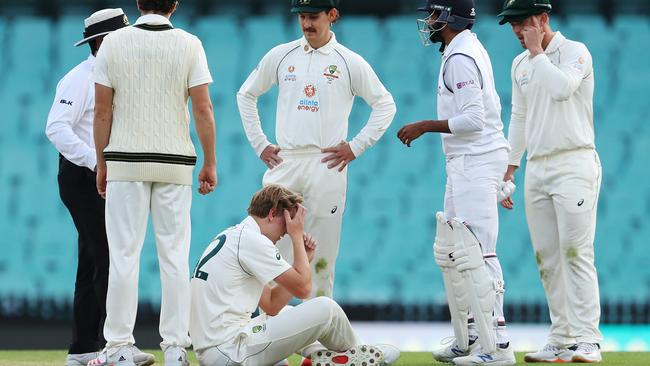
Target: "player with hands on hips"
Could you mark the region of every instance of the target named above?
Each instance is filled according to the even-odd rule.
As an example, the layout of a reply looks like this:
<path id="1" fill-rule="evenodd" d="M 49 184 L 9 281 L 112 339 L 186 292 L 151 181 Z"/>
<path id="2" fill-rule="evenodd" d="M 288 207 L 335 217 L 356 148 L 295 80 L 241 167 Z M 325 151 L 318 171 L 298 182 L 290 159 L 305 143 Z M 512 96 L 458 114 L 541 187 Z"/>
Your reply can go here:
<path id="1" fill-rule="evenodd" d="M 316 241 L 304 231 L 307 210 L 303 207 L 300 195 L 280 186 L 268 185 L 253 195 L 248 211 L 249 216 L 239 224 L 220 233 L 206 249 L 198 262 L 191 280 L 191 310 L 190 333 L 200 366 L 269 366 L 295 353 L 300 353 L 314 364 L 361 365 L 391 365 L 399 356 L 399 350 L 388 345 L 361 345 L 343 309 L 333 300 L 324 296 L 308 300 L 293 308 L 285 306 L 293 296 L 306 300 L 310 295 L 312 283 L 310 263 L 317 249 Z M 293 265 L 287 263 L 275 245 L 284 235 L 291 239 L 293 250 Z M 258 306 L 265 314 L 250 318 Z"/>
<path id="2" fill-rule="evenodd" d="M 550 24 L 551 0 L 511 0 L 504 3 L 500 24 L 509 23 L 524 51 L 514 59 L 511 70 L 512 86 L 512 110 L 508 138 L 512 147 L 504 180 L 513 180 L 525 151 L 528 155 L 525 174 L 524 205 L 531 240 L 549 307 L 551 325 L 547 343 L 539 351 L 526 354 L 524 360 L 528 362 L 598 362 L 602 360 L 600 347 L 603 337 L 599 330 L 600 312 L 598 277 L 594 262 L 594 246 L 597 206 L 601 182 L 602 169 L 596 148 L 593 120 L 594 71 L 591 54 L 584 44 L 566 38 L 558 31 L 553 31 Z M 514 203 L 510 197 L 500 201 L 506 209 L 513 209 Z"/>
<path id="3" fill-rule="evenodd" d="M 447 346 L 433 352 L 434 359 L 443 362 L 452 362 L 456 365 L 514 365 L 516 361 L 506 330 L 503 303 L 505 289 L 501 267 L 496 252 L 498 229 L 498 197 L 504 197 L 514 190 L 514 185 L 501 183 L 507 164 L 507 155 L 510 148 L 504 136 L 500 100 L 496 92 L 490 57 L 472 30 L 477 10 L 473 0 L 428 0 L 420 10 L 429 14 L 427 18 L 418 20 L 419 32 L 425 46 L 441 42 L 442 61 L 438 81 L 437 120 L 425 120 L 405 125 L 396 135 L 408 148 L 425 133 L 440 133 L 446 160 L 447 179 L 444 206 L 444 212 L 437 213 L 437 230 L 434 247 L 435 260 L 443 274 L 455 337 Z"/>
<path id="4" fill-rule="evenodd" d="M 335 265 L 339 249 L 341 226 L 346 200 L 348 165 L 377 142 L 389 127 L 396 112 L 395 102 L 369 64 L 360 56 L 338 42 L 331 26 L 339 20 L 338 0 L 292 0 L 291 12 L 295 14 L 303 34 L 302 38 L 273 48 L 263 58 L 241 87 L 237 95 L 237 102 L 246 135 L 255 152 L 268 168 L 263 179 L 263 185 L 278 184 L 303 194 L 309 213 L 305 219 L 306 228 L 319 242 L 313 267 L 314 273 L 311 297 L 323 295 L 332 297 Z M 274 85 L 278 86 L 277 112 L 275 125 L 276 143 L 272 144 L 263 131 L 256 101 Z M 348 122 L 355 96 L 361 97 L 372 109 L 368 122 L 354 138 L 348 140 Z M 278 246 L 287 257 L 291 256 L 290 243 L 284 239 Z"/>

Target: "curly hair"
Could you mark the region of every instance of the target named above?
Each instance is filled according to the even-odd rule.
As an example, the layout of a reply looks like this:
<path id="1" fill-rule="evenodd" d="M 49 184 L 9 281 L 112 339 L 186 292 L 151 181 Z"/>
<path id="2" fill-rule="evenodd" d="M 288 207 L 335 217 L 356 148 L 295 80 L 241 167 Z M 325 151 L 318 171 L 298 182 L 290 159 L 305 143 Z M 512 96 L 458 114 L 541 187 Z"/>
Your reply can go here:
<path id="1" fill-rule="evenodd" d="M 177 0 L 137 0 L 138 8 L 143 11 L 153 11 L 153 12 L 166 14 L 170 13 L 178 2 Z"/>
<path id="2" fill-rule="evenodd" d="M 283 187 L 276 185 L 269 185 L 254 194 L 248 209 L 248 214 L 252 216 L 263 218 L 267 216 L 272 209 L 275 209 L 279 216 L 283 215 L 284 210 L 295 211 L 299 205 L 303 203 L 303 199 L 301 195 L 293 192 Z"/>

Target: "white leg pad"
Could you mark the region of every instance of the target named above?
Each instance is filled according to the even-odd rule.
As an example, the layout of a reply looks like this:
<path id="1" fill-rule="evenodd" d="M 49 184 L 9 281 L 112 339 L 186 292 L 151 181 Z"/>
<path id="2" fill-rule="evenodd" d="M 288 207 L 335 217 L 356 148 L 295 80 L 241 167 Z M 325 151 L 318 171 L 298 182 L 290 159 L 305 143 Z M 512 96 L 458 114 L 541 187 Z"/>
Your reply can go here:
<path id="1" fill-rule="evenodd" d="M 469 348 L 468 317 L 470 309 L 468 294 L 465 288 L 465 279 L 456 268 L 456 265 L 453 259 L 453 253 L 455 250 L 454 235 L 451 227 L 446 218 L 441 211 L 436 214 L 437 223 L 435 243 L 433 249 L 436 263 L 441 269 L 448 301 L 454 333 L 458 347 L 466 352 Z"/>
<path id="2" fill-rule="evenodd" d="M 452 255 L 457 270 L 462 276 L 464 280 L 463 288 L 469 299 L 469 305 L 474 316 L 475 322 L 479 335 L 479 343 L 485 353 L 493 353 L 496 349 L 495 320 L 493 314 L 496 294 L 495 285 L 488 272 L 485 264 L 479 241 L 466 225 L 459 218 L 453 218 L 451 222 L 454 238 L 455 250 Z"/>

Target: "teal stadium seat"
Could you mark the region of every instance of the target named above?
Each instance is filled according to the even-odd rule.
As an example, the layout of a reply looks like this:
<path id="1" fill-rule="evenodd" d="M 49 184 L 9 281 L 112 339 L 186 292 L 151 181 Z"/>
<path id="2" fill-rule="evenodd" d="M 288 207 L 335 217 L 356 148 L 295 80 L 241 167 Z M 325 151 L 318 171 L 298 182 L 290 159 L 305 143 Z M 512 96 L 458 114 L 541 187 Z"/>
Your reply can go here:
<path id="1" fill-rule="evenodd" d="M 413 14 L 382 19 L 346 16 L 334 28 L 342 43 L 361 54 L 372 65 L 397 102 L 398 114 L 382 140 L 350 166 L 348 194 L 336 280 L 335 297 L 343 303 L 368 303 L 445 304 L 441 275 L 432 258 L 436 211 L 442 210 L 445 184 L 444 160 L 439 136 L 424 136 L 409 150 L 394 137 L 398 130 L 406 122 L 436 118 L 436 92 L 440 57 L 436 47 L 422 48 Z M 72 48 L 81 35 L 82 16 L 65 15 L 55 22 L 33 17 L 0 18 L 0 63 L 6 71 L 0 75 L 0 104 L 4 119 L 0 137 L 0 244 L 6 254 L 0 257 L 0 296 L 18 295 L 34 299 L 41 297 L 70 299 L 73 291 L 77 236 L 70 217 L 57 195 L 57 153 L 43 135 L 57 80 L 88 55 L 88 47 Z M 647 242 L 650 226 L 644 220 L 650 213 L 650 190 L 645 156 L 650 149 L 650 131 L 647 126 L 648 104 L 645 90 L 650 83 L 650 47 L 646 47 L 650 24 L 647 17 L 631 16 L 617 17 L 610 25 L 597 16 L 574 16 L 564 19 L 555 17 L 552 24 L 569 37 L 585 42 L 594 55 L 596 76 L 595 123 L 598 147 L 603 165 L 603 183 L 596 240 L 596 258 L 604 301 L 641 300 L 650 296 Z M 251 196 L 260 186 L 265 167 L 247 143 L 237 109 L 235 93 L 264 54 L 277 45 L 300 37 L 295 19 L 282 15 L 239 18 L 228 15 L 211 15 L 194 19 L 180 16 L 173 23 L 198 35 L 203 43 L 214 80 L 211 90 L 217 124 L 219 186 L 212 196 L 194 196 L 192 211 L 193 226 L 190 262 L 192 268 L 210 240 L 224 228 L 242 220 Z M 512 212 L 500 211 L 499 255 L 507 282 L 506 302 L 545 302 L 526 223 L 523 204 L 523 177 L 518 175 L 517 208 Z M 511 61 L 522 49 L 507 26 L 500 27 L 493 15 L 481 14 L 474 29 L 490 53 L 506 126 L 510 118 Z M 160 283 L 155 245 L 150 229 L 141 258 L 140 293 L 143 301 L 160 302 Z M 273 142 L 277 91 L 273 90 L 258 101 L 265 132 Z M 364 126 L 371 110 L 358 99 L 350 119 L 350 138 Z M 200 158 L 202 153 L 193 128 L 192 135 Z"/>

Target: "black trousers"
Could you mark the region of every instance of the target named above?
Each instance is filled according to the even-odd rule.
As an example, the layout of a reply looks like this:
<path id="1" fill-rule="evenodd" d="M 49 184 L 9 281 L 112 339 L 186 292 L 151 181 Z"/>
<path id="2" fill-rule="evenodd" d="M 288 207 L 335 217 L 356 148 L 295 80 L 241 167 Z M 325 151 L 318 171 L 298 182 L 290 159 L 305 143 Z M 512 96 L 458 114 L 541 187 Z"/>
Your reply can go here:
<path id="1" fill-rule="evenodd" d="M 68 353 L 75 354 L 94 352 L 102 348 L 105 342 L 103 335 L 103 327 L 106 314 L 106 296 L 108 283 L 109 261 L 108 246 L 105 225 L 105 201 L 98 195 L 96 187 L 96 174 L 88 168 L 77 166 L 60 155 L 58 180 L 60 197 L 70 213 L 78 232 L 78 263 L 75 286 L 73 309 L 73 329 L 72 340 Z"/>

